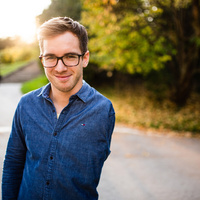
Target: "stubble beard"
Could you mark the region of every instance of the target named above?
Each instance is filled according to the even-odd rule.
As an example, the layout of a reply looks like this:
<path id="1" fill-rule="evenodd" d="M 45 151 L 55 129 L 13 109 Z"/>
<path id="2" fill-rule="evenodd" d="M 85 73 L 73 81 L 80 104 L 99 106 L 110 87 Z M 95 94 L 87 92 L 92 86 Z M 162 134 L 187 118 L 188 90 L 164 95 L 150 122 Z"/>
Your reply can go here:
<path id="1" fill-rule="evenodd" d="M 65 85 L 61 86 L 63 85 L 60 85 L 60 83 L 54 85 L 55 88 L 61 92 L 66 93 L 68 93 L 72 91 L 77 85 L 81 81 L 82 84 L 83 74 L 83 72 L 82 72 L 77 76 L 76 76 L 74 80 L 70 80 L 65 83 L 62 83 Z M 68 85 L 69 83 L 69 87 Z M 80 89 L 79 87 L 78 89 Z M 77 90 L 76 92 L 78 92 Z"/>

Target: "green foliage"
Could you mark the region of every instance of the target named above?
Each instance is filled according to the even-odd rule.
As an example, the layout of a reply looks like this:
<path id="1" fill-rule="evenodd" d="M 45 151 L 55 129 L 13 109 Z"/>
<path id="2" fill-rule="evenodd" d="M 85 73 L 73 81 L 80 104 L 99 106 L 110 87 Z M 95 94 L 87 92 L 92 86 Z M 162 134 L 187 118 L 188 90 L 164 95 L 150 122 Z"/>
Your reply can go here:
<path id="1" fill-rule="evenodd" d="M 12 63 L 22 61 L 26 61 L 30 60 L 34 58 L 36 54 L 36 50 L 34 46 L 25 44 L 21 45 L 16 45 L 12 47 L 8 47 L 0 51 L 0 59 L 1 63 Z"/>
<path id="2" fill-rule="evenodd" d="M 200 8 L 200 1 L 196 0 L 193 1 L 189 0 L 134 0 L 136 1 L 128 0 L 119 1 L 111 0 L 98 1 L 96 0 L 83 0 L 82 23 L 87 25 L 90 39 L 89 48 L 91 52 L 91 61 L 98 65 L 103 69 L 110 71 L 117 70 L 131 74 L 138 73 L 145 75 L 145 76 L 153 71 L 158 71 L 168 67 L 171 73 L 172 81 L 169 85 L 171 88 L 171 99 L 179 105 L 184 105 L 191 92 L 194 75 L 200 70 L 199 59 L 200 46 L 199 38 L 200 28 L 199 24 Z"/>
<path id="3" fill-rule="evenodd" d="M 38 19 L 39 24 L 41 24 L 46 21 L 54 17 L 59 17 L 59 16 L 63 17 L 65 16 L 73 18 L 74 20 L 78 20 L 80 19 L 81 9 L 81 4 L 80 0 L 75 0 L 77 1 L 71 0 L 51 0 L 51 4 L 50 4 L 49 8 L 45 9 L 41 15 L 37 16 L 37 21 Z"/>
<path id="4" fill-rule="evenodd" d="M 87 0 L 83 2 L 82 23 L 88 27 L 89 37 L 90 37 L 89 48 L 92 53 L 91 56 L 91 62 L 97 63 L 100 67 L 109 71 L 117 70 L 127 72 L 131 74 L 137 73 L 146 74 L 153 70 L 158 70 L 162 69 L 167 61 L 171 60 L 171 56 L 167 52 L 166 48 L 163 47 L 166 42 L 164 37 L 161 36 L 157 39 L 152 30 L 149 26 L 142 26 L 138 31 L 138 23 L 145 24 L 144 16 L 140 14 L 133 14 L 132 11 L 120 12 L 115 13 L 114 10 L 115 7 L 111 5 L 102 3 L 98 1 Z M 160 10 L 156 11 L 160 13 Z"/>

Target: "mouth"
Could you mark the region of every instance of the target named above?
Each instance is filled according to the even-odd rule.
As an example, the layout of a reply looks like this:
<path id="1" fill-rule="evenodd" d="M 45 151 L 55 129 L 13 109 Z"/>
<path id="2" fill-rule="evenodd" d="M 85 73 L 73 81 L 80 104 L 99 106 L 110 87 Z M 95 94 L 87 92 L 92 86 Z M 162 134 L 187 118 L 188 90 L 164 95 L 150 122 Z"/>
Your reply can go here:
<path id="1" fill-rule="evenodd" d="M 68 81 L 71 76 L 72 75 L 55 75 L 55 77 L 59 80 L 63 82 L 66 81 Z"/>

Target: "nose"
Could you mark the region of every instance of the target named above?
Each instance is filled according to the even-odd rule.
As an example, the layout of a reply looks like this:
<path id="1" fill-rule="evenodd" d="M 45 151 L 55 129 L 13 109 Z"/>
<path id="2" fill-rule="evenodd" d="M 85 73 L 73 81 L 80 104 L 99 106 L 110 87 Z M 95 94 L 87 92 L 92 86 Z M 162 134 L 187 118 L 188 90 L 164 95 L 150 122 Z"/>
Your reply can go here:
<path id="1" fill-rule="evenodd" d="M 67 71 L 68 67 L 67 67 L 63 64 L 62 59 L 59 59 L 57 65 L 55 66 L 55 70 L 59 73 L 64 72 L 62 71 Z"/>

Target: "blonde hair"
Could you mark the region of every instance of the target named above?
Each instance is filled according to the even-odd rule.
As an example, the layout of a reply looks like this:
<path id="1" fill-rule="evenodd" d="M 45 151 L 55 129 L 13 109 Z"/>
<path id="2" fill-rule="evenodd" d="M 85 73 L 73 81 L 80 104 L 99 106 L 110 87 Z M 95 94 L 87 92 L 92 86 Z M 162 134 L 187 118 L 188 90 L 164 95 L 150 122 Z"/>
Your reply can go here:
<path id="1" fill-rule="evenodd" d="M 62 34 L 66 32 L 70 32 L 74 34 L 78 37 L 79 41 L 80 49 L 82 53 L 83 53 L 87 52 L 88 36 L 87 32 L 84 26 L 82 25 L 78 22 L 68 17 L 55 17 L 57 18 L 53 18 L 47 21 L 41 25 L 38 31 L 38 36 L 39 44 L 41 52 L 42 52 L 43 48 L 43 41 L 46 39 Z"/>

